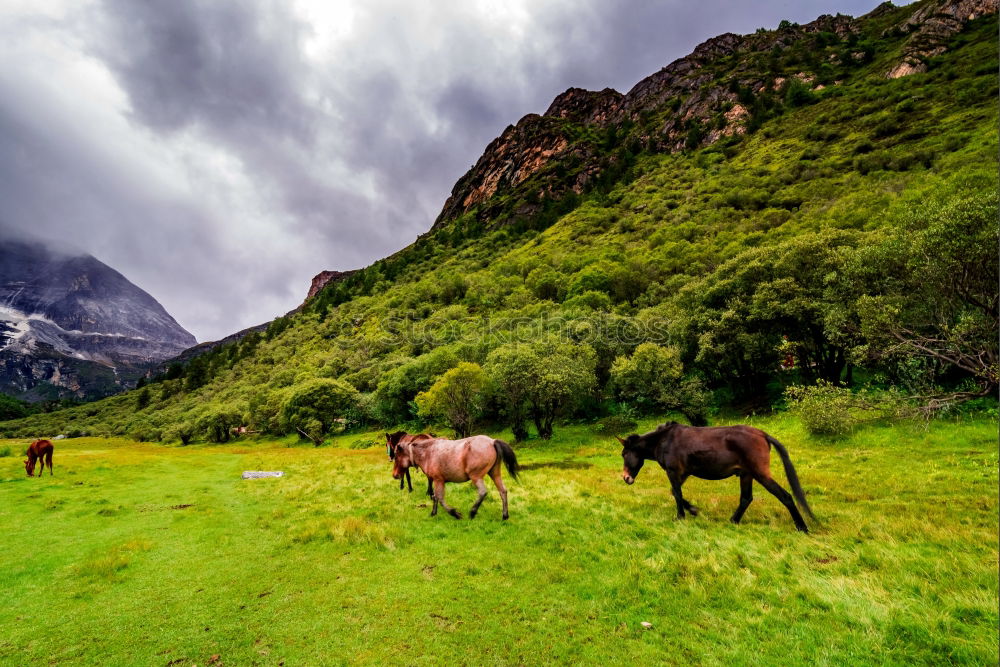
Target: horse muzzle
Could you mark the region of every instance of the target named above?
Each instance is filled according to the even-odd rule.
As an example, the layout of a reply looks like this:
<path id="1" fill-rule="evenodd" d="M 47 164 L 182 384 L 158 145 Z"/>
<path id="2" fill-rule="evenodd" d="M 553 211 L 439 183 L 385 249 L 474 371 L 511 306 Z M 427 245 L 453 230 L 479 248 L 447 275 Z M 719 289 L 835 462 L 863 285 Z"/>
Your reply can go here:
<path id="1" fill-rule="evenodd" d="M 627 473 L 623 473 L 622 477 L 623 481 L 625 481 L 626 484 L 630 485 L 634 484 L 635 480 L 635 478 Z"/>

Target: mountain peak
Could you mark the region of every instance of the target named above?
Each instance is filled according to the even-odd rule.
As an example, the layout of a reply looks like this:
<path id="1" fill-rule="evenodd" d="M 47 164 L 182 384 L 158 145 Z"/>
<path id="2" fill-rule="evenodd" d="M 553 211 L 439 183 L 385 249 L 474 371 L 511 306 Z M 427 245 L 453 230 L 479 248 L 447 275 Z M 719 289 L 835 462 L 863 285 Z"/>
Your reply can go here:
<path id="1" fill-rule="evenodd" d="M 141 367 L 173 356 L 196 343 L 195 338 L 178 324 L 153 297 L 129 281 L 121 274 L 89 254 L 78 253 L 66 254 L 62 249 L 54 250 L 39 242 L 7 240 L 0 242 L 0 359 L 0 387 L 13 393 L 32 397 L 35 386 L 49 384 L 58 395 L 67 391 L 79 396 L 86 395 L 88 389 L 81 375 L 98 375 L 114 386 L 118 381 L 117 370 Z"/>

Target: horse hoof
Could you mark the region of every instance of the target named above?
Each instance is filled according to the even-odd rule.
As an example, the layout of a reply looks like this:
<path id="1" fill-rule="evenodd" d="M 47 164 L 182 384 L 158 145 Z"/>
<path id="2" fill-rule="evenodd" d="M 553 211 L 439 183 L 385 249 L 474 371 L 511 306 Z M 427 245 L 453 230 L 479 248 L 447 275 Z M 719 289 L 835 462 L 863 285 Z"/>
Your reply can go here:
<path id="1" fill-rule="evenodd" d="M 457 511 L 453 510 L 449 513 L 456 519 L 462 519 L 462 515 Z"/>
<path id="2" fill-rule="evenodd" d="M 502 520 L 506 521 L 507 520 L 509 519 L 509 515 L 505 514 L 502 516 Z"/>
<path id="3" fill-rule="evenodd" d="M 688 509 L 688 512 L 693 516 L 698 516 L 699 512 L 696 508 L 692 507 Z"/>

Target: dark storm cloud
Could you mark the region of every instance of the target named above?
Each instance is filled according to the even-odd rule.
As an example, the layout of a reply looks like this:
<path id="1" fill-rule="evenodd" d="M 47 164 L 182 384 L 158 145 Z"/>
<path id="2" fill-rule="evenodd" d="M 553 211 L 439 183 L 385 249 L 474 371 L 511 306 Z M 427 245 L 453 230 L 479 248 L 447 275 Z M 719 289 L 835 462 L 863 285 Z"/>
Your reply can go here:
<path id="1" fill-rule="evenodd" d="M 104 13 L 97 20 L 104 32 L 92 49 L 107 63 L 127 91 L 137 117 L 155 129 L 174 130 L 193 123 L 205 125 L 222 134 L 239 134 L 251 127 L 267 126 L 282 136 L 308 141 L 313 114 L 300 98 L 299 77 L 306 68 L 299 55 L 298 40 L 303 27 L 280 10 L 281 5 L 245 2 L 232 3 L 173 0 L 169 2 L 135 2 L 131 0 L 104 0 Z"/>
<path id="2" fill-rule="evenodd" d="M 318 15 L 285 0 L 135 2 L 131 0 L 107 0 L 46 15 L 0 11 L 0 54 L 8 65 L 0 74 L 0 229 L 26 229 L 85 248 L 147 290 L 201 340 L 216 338 L 283 313 L 300 303 L 312 275 L 323 269 L 357 268 L 404 246 L 429 227 L 455 182 L 478 158 L 486 144 L 526 113 L 542 113 L 554 96 L 571 86 L 625 90 L 711 36 L 728 31 L 744 33 L 787 19 L 803 23 L 823 13 L 864 13 L 878 4 L 873 0 L 738 3 L 709 0 L 698 2 L 443 2 L 423 3 L 370 0 L 323 18 L 335 5 L 316 2 Z"/>

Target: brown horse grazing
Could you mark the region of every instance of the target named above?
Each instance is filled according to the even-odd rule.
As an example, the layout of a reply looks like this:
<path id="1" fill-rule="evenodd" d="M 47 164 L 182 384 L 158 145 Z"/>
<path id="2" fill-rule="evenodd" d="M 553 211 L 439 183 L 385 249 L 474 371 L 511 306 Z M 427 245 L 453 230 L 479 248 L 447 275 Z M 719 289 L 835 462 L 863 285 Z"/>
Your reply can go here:
<path id="1" fill-rule="evenodd" d="M 27 458 L 24 462 L 26 472 L 29 477 L 34 476 L 34 469 L 37 461 L 41 462 L 38 476 L 41 477 L 44 471 L 47 462 L 50 472 L 50 477 L 53 473 L 52 468 L 52 460 L 54 448 L 53 444 L 49 440 L 41 439 L 33 442 L 29 445 L 26 452 Z"/>
<path id="2" fill-rule="evenodd" d="M 436 438 L 436 434 L 407 434 L 403 431 L 398 431 L 392 434 L 386 433 L 386 444 L 389 461 L 392 461 L 395 456 L 395 446 L 403 442 L 408 443 L 418 440 L 426 440 Z M 409 490 L 407 491 L 412 492 L 412 485 L 409 468 L 408 466 L 404 471 L 403 477 L 400 478 L 400 490 L 404 489 L 404 477 Z M 433 497 L 432 484 L 432 480 L 428 477 L 427 489 L 426 494 Z"/>
<path id="3" fill-rule="evenodd" d="M 474 518 L 487 494 L 484 477 L 490 475 L 502 499 L 502 519 L 509 519 L 507 491 L 501 476 L 501 461 L 516 481 L 519 467 L 514 452 L 507 443 L 484 435 L 478 435 L 458 440 L 436 439 L 418 440 L 394 445 L 394 459 L 393 478 L 400 479 L 408 467 L 416 465 L 432 480 L 434 490 L 432 516 L 436 515 L 439 504 L 455 518 L 461 519 L 460 513 L 445 503 L 445 483 L 472 481 L 480 494 L 470 510 L 470 518 Z"/>
<path id="4" fill-rule="evenodd" d="M 690 427 L 671 422 L 658 426 L 655 430 L 643 435 L 632 434 L 625 439 L 617 438 L 623 446 L 621 454 L 624 460 L 623 479 L 627 484 L 633 484 L 646 459 L 653 459 L 666 471 L 677 506 L 677 519 L 683 519 L 686 511 L 697 516 L 698 510 L 682 497 L 681 487 L 689 476 L 712 480 L 724 479 L 734 475 L 739 475 L 741 493 L 739 506 L 731 518 L 732 523 L 739 523 L 745 511 L 752 501 L 752 484 L 754 479 L 786 506 L 798 530 L 809 531 L 791 495 L 772 478 L 770 470 L 770 447 L 773 446 L 781 457 L 788 480 L 795 498 L 809 517 L 815 520 L 804 494 L 786 448 L 773 437 L 758 429 L 742 425 L 726 427 Z"/>

